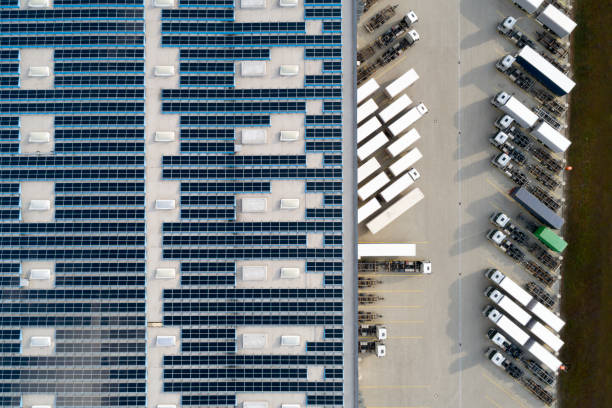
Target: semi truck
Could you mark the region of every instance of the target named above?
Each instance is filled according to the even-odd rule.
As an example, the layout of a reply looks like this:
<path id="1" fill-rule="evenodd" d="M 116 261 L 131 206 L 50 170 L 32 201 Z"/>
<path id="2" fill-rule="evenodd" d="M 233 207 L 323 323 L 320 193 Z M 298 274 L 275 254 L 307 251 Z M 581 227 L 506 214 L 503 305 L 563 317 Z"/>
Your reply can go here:
<path id="1" fill-rule="evenodd" d="M 534 126 L 538 120 L 538 116 L 515 97 L 503 91 L 497 94 L 492 100 L 492 104 L 510 116 L 523 128 L 530 129 Z"/>
<path id="2" fill-rule="evenodd" d="M 546 370 L 539 364 L 535 361 L 531 359 L 521 359 L 521 361 L 526 368 L 530 372 L 538 379 L 547 385 L 551 385 L 555 382 L 555 378 L 554 374 Z"/>
<path id="3" fill-rule="evenodd" d="M 418 21 L 417 15 L 411 10 L 396 24 L 395 24 L 380 36 L 376 39 L 375 43 L 378 48 L 383 48 L 387 46 L 397 39 L 406 33 L 412 25 Z"/>
<path id="4" fill-rule="evenodd" d="M 513 378 L 518 379 L 523 376 L 523 372 L 520 368 L 504 357 L 504 355 L 500 352 L 494 348 L 489 347 L 485 353 L 485 356 L 495 365 L 503 369 Z"/>
<path id="5" fill-rule="evenodd" d="M 559 37 L 561 38 L 566 37 L 576 28 L 577 24 L 569 17 L 550 3 L 536 18 L 536 21 L 541 24 Z"/>
<path id="6" fill-rule="evenodd" d="M 544 265 L 553 271 L 556 271 L 561 264 L 562 258 L 552 254 L 544 247 L 539 244 L 536 240 L 532 240 L 527 232 L 517 225 L 503 212 L 498 212 L 493 214 L 490 218 L 491 223 L 508 235 L 515 241 L 524 247 Z"/>
<path id="7" fill-rule="evenodd" d="M 508 153 L 503 152 L 492 157 L 492 164 L 501 170 L 520 186 L 524 185 L 528 185 L 532 182 L 519 169 L 515 169 L 511 162 L 513 161 L 527 170 L 532 177 L 544 187 L 550 191 L 555 191 L 562 183 L 561 181 L 538 166 L 534 164 L 525 164 L 527 158 L 519 151 L 515 149 Z"/>
<path id="8" fill-rule="evenodd" d="M 380 192 L 379 196 L 384 202 L 388 203 L 398 196 L 420 178 L 420 173 L 416 169 L 412 168 Z"/>
<path id="9" fill-rule="evenodd" d="M 376 341 L 360 341 L 358 347 L 358 352 L 360 353 L 375 354 L 379 358 L 385 357 L 386 353 L 386 346 L 382 342 Z"/>
<path id="10" fill-rule="evenodd" d="M 526 270 L 540 281 L 550 287 L 555 283 L 555 277 L 549 272 L 535 262 L 526 258 L 525 253 L 517 246 L 512 243 L 503 232 L 494 229 L 489 231 L 487 235 L 488 240 L 495 246 L 511 258 L 523 266 Z"/>
<path id="11" fill-rule="evenodd" d="M 517 45 L 517 47 L 521 48 L 526 45 L 534 46 L 533 41 L 526 35 L 520 31 L 514 29 L 517 19 L 511 16 L 507 16 L 497 27 L 497 31 L 506 37 Z"/>
<path id="12" fill-rule="evenodd" d="M 379 232 L 423 199 L 424 195 L 419 188 L 415 188 L 398 200 L 377 216 L 366 224 L 368 230 L 374 234 Z"/>
<path id="13" fill-rule="evenodd" d="M 486 272 L 486 276 L 514 298 L 522 305 L 524 306 L 537 317 L 554 330 L 558 332 L 564 327 L 565 323 L 562 319 L 546 307 L 531 295 L 513 281 L 498 270 L 494 269 L 491 269 Z"/>
<path id="14" fill-rule="evenodd" d="M 401 260 L 395 259 L 397 260 L 385 261 L 358 261 L 358 273 L 370 274 L 375 273 L 391 273 L 414 274 L 432 274 L 432 265 L 431 261 L 413 261 Z"/>
<path id="15" fill-rule="evenodd" d="M 524 187 L 517 187 L 511 190 L 510 195 L 530 213 L 538 220 L 547 226 L 554 229 L 561 229 L 564 223 L 564 219 L 546 205 Z"/>
<path id="16" fill-rule="evenodd" d="M 421 103 L 411 109 L 406 113 L 397 119 L 388 127 L 389 131 L 394 135 L 392 136 L 397 136 L 413 124 L 419 119 L 425 115 L 428 111 L 427 107 L 422 103 Z"/>
<path id="17" fill-rule="evenodd" d="M 548 89 L 556 95 L 563 96 L 571 92 L 576 83 L 573 81 L 550 62 L 529 46 L 524 46 L 516 56 L 516 62 L 531 75 L 541 83 Z"/>
<path id="18" fill-rule="evenodd" d="M 557 359 L 554 355 L 536 341 L 530 338 L 530 336 L 510 319 L 504 315 L 492 306 L 488 304 L 483 310 L 483 315 L 491 321 L 500 329 L 514 340 L 518 345 L 522 347 L 539 361 L 556 373 L 561 369 L 564 371 L 565 367 L 561 361 Z"/>
<path id="19" fill-rule="evenodd" d="M 488 328 L 487 336 L 494 344 L 498 346 L 509 355 L 515 359 L 519 359 L 523 356 L 523 352 L 521 348 L 510 341 L 497 330 L 494 328 Z"/>
<path id="20" fill-rule="evenodd" d="M 510 316 L 535 335 L 547 345 L 556 352 L 559 352 L 564 343 L 562 340 L 533 317 L 515 302 L 493 287 L 489 287 L 485 289 L 484 295 L 496 304 Z M 548 311 L 545 307 L 544 310 Z"/>
<path id="21" fill-rule="evenodd" d="M 538 143 L 534 143 L 527 135 L 514 126 L 503 126 L 502 129 L 489 139 L 491 143 L 503 152 L 512 156 L 509 152 L 516 150 L 517 146 L 530 153 L 534 159 L 535 159 L 548 170 L 556 174 L 563 170 L 564 162 L 554 157 Z M 512 122 L 513 121 L 508 114 L 496 121 L 496 128 L 499 121 L 505 125 L 506 121 L 505 116 Z"/>
<path id="22" fill-rule="evenodd" d="M 361 337 L 373 337 L 379 340 L 387 340 L 387 329 L 385 326 L 377 325 L 365 324 L 359 325 L 358 334 Z"/>

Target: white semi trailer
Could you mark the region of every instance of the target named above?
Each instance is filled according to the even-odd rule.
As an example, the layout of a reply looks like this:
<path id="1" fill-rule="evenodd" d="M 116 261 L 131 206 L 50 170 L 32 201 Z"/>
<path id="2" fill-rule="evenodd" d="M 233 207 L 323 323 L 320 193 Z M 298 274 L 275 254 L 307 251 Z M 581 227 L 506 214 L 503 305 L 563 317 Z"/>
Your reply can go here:
<path id="1" fill-rule="evenodd" d="M 496 269 L 490 269 L 485 272 L 485 276 L 487 277 L 495 283 L 507 293 L 524 306 L 547 325 L 557 332 L 558 332 L 565 326 L 565 321 L 560 318 L 556 314 L 539 302 L 530 294 L 522 288 L 510 278 L 504 275 L 503 273 Z"/>
<path id="2" fill-rule="evenodd" d="M 414 107 L 394 121 L 388 128 L 391 133 L 396 137 L 413 124 L 419 119 L 425 115 L 428 111 L 427 107 L 421 103 Z"/>
<path id="3" fill-rule="evenodd" d="M 500 291 L 492 287 L 488 287 L 485 291 L 485 295 L 511 316 L 513 318 L 539 338 L 547 345 L 556 352 L 560 350 L 564 343 L 561 339 L 539 322 L 507 296 L 503 295 Z"/>
<path id="4" fill-rule="evenodd" d="M 503 91 L 497 94 L 492 100 L 492 104 L 513 118 L 522 128 L 530 129 L 535 125 L 538 120 L 538 116 L 515 97 Z"/>
<path id="5" fill-rule="evenodd" d="M 561 38 L 568 36 L 577 27 L 577 23 L 557 8 L 550 4 L 537 16 L 536 20 L 555 34 Z"/>
<path id="6" fill-rule="evenodd" d="M 386 124 L 392 119 L 403 111 L 407 108 L 412 104 L 412 100 L 405 94 L 403 94 L 396 100 L 389 105 L 378 113 L 379 118 Z"/>
<path id="7" fill-rule="evenodd" d="M 532 354 L 537 359 L 556 373 L 560 369 L 565 369 L 563 363 L 544 347 L 534 340 L 530 338 L 530 336 L 507 317 L 492 306 L 488 304 L 483 311 L 483 314 L 499 327 L 502 331 L 508 335 L 528 352 Z"/>
<path id="8" fill-rule="evenodd" d="M 416 188 L 405 195 L 365 225 L 374 234 L 379 232 L 424 198 L 424 195 L 420 189 Z"/>
<path id="9" fill-rule="evenodd" d="M 540 7 L 544 1 L 545 0 L 512 0 L 514 4 L 525 11 L 530 14 L 534 13 Z"/>
<path id="10" fill-rule="evenodd" d="M 411 69 L 399 77 L 390 84 L 385 88 L 385 92 L 389 98 L 393 98 L 410 86 L 419 79 L 419 76 L 414 69 Z"/>

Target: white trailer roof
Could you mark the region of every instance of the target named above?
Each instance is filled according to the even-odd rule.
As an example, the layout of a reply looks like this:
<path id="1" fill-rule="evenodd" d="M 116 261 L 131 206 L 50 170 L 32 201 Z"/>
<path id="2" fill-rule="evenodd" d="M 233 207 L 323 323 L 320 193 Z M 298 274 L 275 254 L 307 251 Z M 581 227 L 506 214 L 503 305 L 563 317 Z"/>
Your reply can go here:
<path id="1" fill-rule="evenodd" d="M 561 11 L 552 5 L 549 4 L 538 16 L 536 19 L 554 32 L 558 37 L 564 37 L 570 34 L 574 30 L 577 25 L 573 20 Z"/>
<path id="2" fill-rule="evenodd" d="M 541 345 L 533 340 L 527 348 L 528 352 L 532 354 L 537 359 L 546 366 L 555 372 L 564 364 L 559 360 L 551 353 Z"/>
<path id="3" fill-rule="evenodd" d="M 379 232 L 413 206 L 423 199 L 424 195 L 420 189 L 416 188 L 407 194 L 369 222 L 367 224 L 367 228 L 374 234 Z"/>
<path id="4" fill-rule="evenodd" d="M 530 331 L 540 339 L 554 351 L 557 352 L 561 349 L 564 343 L 560 338 L 539 322 L 535 321 L 530 326 Z"/>
<path id="5" fill-rule="evenodd" d="M 378 110 L 378 106 L 373 99 L 368 99 L 368 100 L 357 108 L 357 123 L 361 122 L 377 110 Z"/>
<path id="6" fill-rule="evenodd" d="M 384 134 L 383 132 L 380 132 L 370 140 L 357 149 L 357 154 L 360 161 L 365 159 L 378 150 L 388 142 L 388 138 Z"/>
<path id="7" fill-rule="evenodd" d="M 419 149 L 415 147 L 414 149 L 413 149 L 389 166 L 389 170 L 391 171 L 394 176 L 399 176 L 403 172 L 414 165 L 415 163 L 423 157 Z"/>
<path id="8" fill-rule="evenodd" d="M 513 0 L 514 3 L 518 5 L 522 8 L 528 13 L 532 13 L 536 11 L 540 6 L 543 2 L 543 0 Z"/>
<path id="9" fill-rule="evenodd" d="M 519 123 L 519 125 L 527 129 L 528 129 L 535 125 L 539 117 L 515 97 L 513 96 L 508 99 L 506 103 L 500 107 L 501 110 L 510 115 Z"/>
<path id="10" fill-rule="evenodd" d="M 531 315 L 524 310 L 507 296 L 503 296 L 497 304 L 510 316 L 520 323 L 520 324 L 525 325 L 531 320 Z"/>
<path id="11" fill-rule="evenodd" d="M 371 180 L 358 189 L 358 195 L 361 200 L 365 200 L 374 194 L 387 184 L 390 180 L 386 173 L 382 172 Z"/>
<path id="12" fill-rule="evenodd" d="M 564 152 L 568 149 L 571 144 L 571 142 L 546 122 L 543 122 L 537 126 L 531 133 L 534 137 L 540 141 L 545 145 L 552 151 L 557 153 Z"/>
<path id="13" fill-rule="evenodd" d="M 565 323 L 562 319 L 549 309 L 540 303 L 534 300 L 529 306 L 528 308 L 530 311 L 547 325 L 557 332 L 558 332 L 564 327 Z"/>
<path id="14" fill-rule="evenodd" d="M 358 209 L 358 224 L 362 222 L 381 208 L 381 204 L 379 202 L 376 198 L 372 198 L 372 199 Z"/>
<path id="15" fill-rule="evenodd" d="M 522 58 L 527 61 L 539 71 L 567 93 L 571 91 L 575 85 L 575 82 L 573 81 L 543 57 L 529 46 L 524 46 L 517 56 Z"/>
<path id="16" fill-rule="evenodd" d="M 416 256 L 416 245 L 407 243 L 369 243 L 365 244 L 358 244 L 358 258 L 367 257 L 412 257 Z"/>
<path id="17" fill-rule="evenodd" d="M 358 104 L 372 94 L 378 90 L 380 86 L 374 78 L 372 78 L 360 86 L 357 91 L 357 102 Z"/>
<path id="18" fill-rule="evenodd" d="M 357 143 L 359 143 L 367 138 L 371 134 L 382 126 L 381 123 L 377 117 L 372 117 L 371 119 L 365 122 L 365 123 L 358 127 L 357 132 Z"/>
<path id="19" fill-rule="evenodd" d="M 413 128 L 405 134 L 395 141 L 389 145 L 386 149 L 389 154 L 393 157 L 396 157 L 418 140 L 420 139 L 420 135 L 417 130 Z"/>
<path id="20" fill-rule="evenodd" d="M 414 181 L 410 173 L 407 172 L 391 184 L 380 193 L 385 202 L 389 202 L 400 194 L 414 183 Z"/>
<path id="21" fill-rule="evenodd" d="M 420 104 L 411 109 L 406 113 L 392 123 L 389 127 L 389 129 L 394 136 L 397 136 L 424 115 L 428 111 L 424 104 Z"/>
<path id="22" fill-rule="evenodd" d="M 358 183 L 364 180 L 379 169 L 380 165 L 376 158 L 371 158 L 366 162 L 358 168 L 357 175 Z"/>
<path id="23" fill-rule="evenodd" d="M 385 93 L 391 98 L 393 98 L 410 86 L 419 79 L 419 76 L 414 69 L 410 69 L 395 80 L 385 88 Z"/>
<path id="24" fill-rule="evenodd" d="M 502 317 L 498 320 L 497 325 L 501 329 L 520 345 L 523 345 L 529 340 L 530 336 L 510 319 L 507 317 L 502 315 Z"/>
<path id="25" fill-rule="evenodd" d="M 531 295 L 516 283 L 507 276 L 498 284 L 504 291 L 510 295 L 515 299 L 521 304 L 525 306 L 534 298 Z"/>
<path id="26" fill-rule="evenodd" d="M 395 101 L 382 110 L 378 115 L 384 123 L 388 122 L 397 115 L 407 108 L 412 104 L 412 100 L 405 94 L 403 94 Z"/>

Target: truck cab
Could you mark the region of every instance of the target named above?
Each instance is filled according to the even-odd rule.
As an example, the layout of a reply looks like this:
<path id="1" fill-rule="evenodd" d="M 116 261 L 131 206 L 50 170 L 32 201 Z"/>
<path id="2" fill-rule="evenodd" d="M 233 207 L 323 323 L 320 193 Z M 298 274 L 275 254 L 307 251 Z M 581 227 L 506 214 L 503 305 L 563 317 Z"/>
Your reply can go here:
<path id="1" fill-rule="evenodd" d="M 508 141 L 509 137 L 506 133 L 500 130 L 494 136 L 490 138 L 491 142 L 496 146 L 502 146 Z"/>
<path id="2" fill-rule="evenodd" d="M 404 17 L 403 20 L 405 24 L 406 24 L 408 28 L 418 21 L 418 17 L 414 11 L 410 10 Z"/>
<path id="3" fill-rule="evenodd" d="M 496 225 L 501 228 L 505 228 L 510 221 L 510 219 L 505 213 L 501 212 L 496 212 L 498 213 L 494 213 L 490 218 L 490 221 L 495 225 Z"/>
<path id="4" fill-rule="evenodd" d="M 514 122 L 514 118 L 507 114 L 502 116 L 495 122 L 495 127 L 496 127 L 501 130 L 505 130 L 509 128 Z"/>
<path id="5" fill-rule="evenodd" d="M 512 32 L 515 25 L 517 21 L 517 19 L 511 16 L 508 16 L 497 26 L 497 30 L 501 33 L 505 35 L 507 35 Z"/>
<path id="6" fill-rule="evenodd" d="M 484 294 L 495 303 L 499 303 L 500 299 L 504 296 L 497 289 L 491 286 L 490 286 L 485 289 Z"/>
<path id="7" fill-rule="evenodd" d="M 374 353 L 379 358 L 386 356 L 386 347 L 383 343 L 376 341 L 363 341 L 359 343 L 359 353 Z"/>
<path id="8" fill-rule="evenodd" d="M 506 360 L 502 353 L 501 353 L 494 348 L 490 347 L 485 351 L 485 356 L 495 365 L 501 368 L 505 368 L 503 364 Z"/>
<path id="9" fill-rule="evenodd" d="M 490 279 L 497 284 L 499 284 L 503 280 L 504 276 L 498 269 L 490 268 L 485 272 L 485 276 Z"/>
<path id="10" fill-rule="evenodd" d="M 506 239 L 506 235 L 500 231 L 498 230 L 490 230 L 488 234 L 487 233 L 487 238 L 497 245 L 502 245 L 503 243 Z"/>
<path id="11" fill-rule="evenodd" d="M 507 353 L 514 358 L 517 359 L 522 358 L 523 352 L 520 347 L 517 346 L 508 340 L 497 330 L 493 328 L 490 328 L 487 333 L 487 337 L 496 345 L 498 346 Z"/>
<path id="12" fill-rule="evenodd" d="M 499 71 L 504 72 L 510 68 L 512 66 L 516 59 L 513 55 L 507 55 L 502 58 L 496 63 L 496 67 Z"/>
<path id="13" fill-rule="evenodd" d="M 421 38 L 420 37 L 420 36 L 416 30 L 410 30 L 407 34 L 405 38 L 407 39 L 410 45 L 412 45 Z"/>
<path id="14" fill-rule="evenodd" d="M 506 92 L 502 91 L 495 95 L 491 101 L 491 102 L 494 106 L 499 107 L 505 105 L 507 101 L 511 98 L 511 95 Z"/>
<path id="15" fill-rule="evenodd" d="M 511 158 L 508 154 L 504 153 L 501 153 L 495 156 L 494 156 L 491 162 L 492 164 L 501 169 L 504 169 L 509 166 L 510 162 L 511 162 Z"/>

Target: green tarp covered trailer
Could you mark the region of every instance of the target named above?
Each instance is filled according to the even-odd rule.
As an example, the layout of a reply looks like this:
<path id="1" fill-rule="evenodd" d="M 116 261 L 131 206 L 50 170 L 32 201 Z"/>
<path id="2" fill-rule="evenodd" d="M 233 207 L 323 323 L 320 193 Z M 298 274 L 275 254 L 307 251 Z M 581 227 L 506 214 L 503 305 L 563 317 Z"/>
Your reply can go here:
<path id="1" fill-rule="evenodd" d="M 557 252 L 561 253 L 565 249 L 568 244 L 567 242 L 557 235 L 554 231 L 547 227 L 541 226 L 535 231 L 534 235 L 547 246 L 551 249 Z"/>

